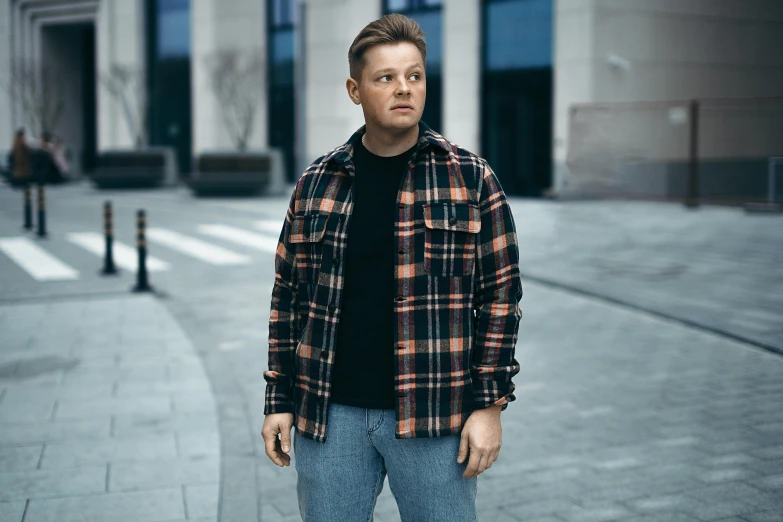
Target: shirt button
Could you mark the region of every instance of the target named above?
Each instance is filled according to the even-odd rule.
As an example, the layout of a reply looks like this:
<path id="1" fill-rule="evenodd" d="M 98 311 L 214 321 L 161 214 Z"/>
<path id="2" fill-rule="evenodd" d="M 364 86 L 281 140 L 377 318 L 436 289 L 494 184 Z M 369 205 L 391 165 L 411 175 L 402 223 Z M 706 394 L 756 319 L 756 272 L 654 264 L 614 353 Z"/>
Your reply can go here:
<path id="1" fill-rule="evenodd" d="M 405 205 L 401 204 L 398 205 L 399 209 L 404 209 L 405 207 Z"/>
<path id="2" fill-rule="evenodd" d="M 401 249 L 399 251 L 398 249 L 398 254 L 403 255 L 405 254 L 405 251 Z"/>
<path id="3" fill-rule="evenodd" d="M 451 225 L 455 225 L 457 223 L 457 219 L 455 217 L 451 217 L 449 220 L 449 222 Z"/>
<path id="4" fill-rule="evenodd" d="M 401 350 L 405 348 L 405 345 L 403 343 L 399 343 L 397 346 L 397 348 Z"/>
<path id="5" fill-rule="evenodd" d="M 320 357 L 323 361 L 324 360 L 328 358 L 328 352 L 324 350 L 322 351 L 321 352 Z"/>
<path id="6" fill-rule="evenodd" d="M 336 305 L 332 304 L 331 303 L 328 307 L 329 310 L 333 312 L 336 310 Z"/>
<path id="7" fill-rule="evenodd" d="M 405 300 L 405 297 L 401 296 L 398 296 L 396 299 L 396 301 L 401 302 Z"/>

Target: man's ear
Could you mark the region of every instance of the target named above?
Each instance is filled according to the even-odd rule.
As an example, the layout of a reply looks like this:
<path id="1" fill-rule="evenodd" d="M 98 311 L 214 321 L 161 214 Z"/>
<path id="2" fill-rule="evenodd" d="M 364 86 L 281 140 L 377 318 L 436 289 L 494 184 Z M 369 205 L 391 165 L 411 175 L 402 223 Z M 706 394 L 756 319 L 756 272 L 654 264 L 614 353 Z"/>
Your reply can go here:
<path id="1" fill-rule="evenodd" d="M 357 81 L 350 76 L 346 81 L 346 87 L 348 94 L 350 98 L 354 103 L 354 104 L 359 105 L 361 102 L 359 94 L 359 87 Z"/>

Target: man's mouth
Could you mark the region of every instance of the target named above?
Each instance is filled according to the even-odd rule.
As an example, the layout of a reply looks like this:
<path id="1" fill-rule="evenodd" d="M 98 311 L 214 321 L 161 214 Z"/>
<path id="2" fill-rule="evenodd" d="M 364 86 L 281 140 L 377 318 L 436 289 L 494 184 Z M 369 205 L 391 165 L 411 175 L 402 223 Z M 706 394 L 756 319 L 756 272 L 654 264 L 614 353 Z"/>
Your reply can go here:
<path id="1" fill-rule="evenodd" d="M 404 112 L 411 111 L 413 110 L 413 106 L 409 104 L 397 104 L 393 106 L 391 110 L 396 111 Z"/>

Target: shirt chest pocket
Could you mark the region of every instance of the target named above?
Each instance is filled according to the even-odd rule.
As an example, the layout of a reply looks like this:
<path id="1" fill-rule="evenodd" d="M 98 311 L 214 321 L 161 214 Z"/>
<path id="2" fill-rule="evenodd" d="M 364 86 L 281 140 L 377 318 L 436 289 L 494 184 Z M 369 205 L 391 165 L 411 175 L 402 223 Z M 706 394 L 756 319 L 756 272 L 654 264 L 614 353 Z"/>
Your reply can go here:
<path id="1" fill-rule="evenodd" d="M 424 257 L 425 261 L 425 272 L 432 275 L 447 277 L 471 275 L 474 269 L 477 241 L 481 226 L 480 214 L 478 206 L 467 203 L 458 203 L 444 202 L 424 205 L 425 239 Z"/>
<path id="2" fill-rule="evenodd" d="M 324 214 L 311 214 L 295 216 L 291 224 L 288 240 L 296 249 L 296 269 L 300 284 L 314 285 L 317 280 L 323 254 L 325 236 L 327 225 L 328 216 Z"/>

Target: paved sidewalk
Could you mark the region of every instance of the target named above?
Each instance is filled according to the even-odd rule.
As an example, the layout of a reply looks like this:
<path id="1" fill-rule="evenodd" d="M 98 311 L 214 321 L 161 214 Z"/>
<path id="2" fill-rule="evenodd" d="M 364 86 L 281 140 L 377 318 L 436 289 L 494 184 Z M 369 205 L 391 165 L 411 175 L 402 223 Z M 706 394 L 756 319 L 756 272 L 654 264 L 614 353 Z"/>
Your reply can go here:
<path id="1" fill-rule="evenodd" d="M 712 206 L 689 210 L 680 204 L 633 201 L 590 201 L 558 202 L 512 198 L 511 203 L 520 238 L 521 268 L 527 278 L 576 289 L 732 336 L 783 354 L 783 215 L 746 214 L 742 209 Z"/>
<path id="2" fill-rule="evenodd" d="M 159 300 L 149 296 L 128 294 L 120 297 L 17 303 L 0 307 L 0 522 L 29 522 L 193 520 L 216 521 L 219 475 L 219 440 L 214 400 L 201 361 L 183 332 Z"/>

